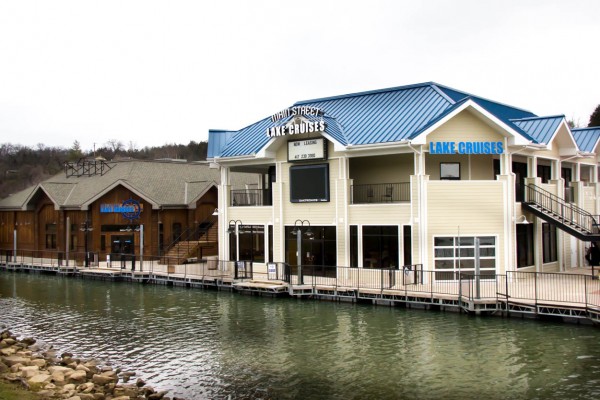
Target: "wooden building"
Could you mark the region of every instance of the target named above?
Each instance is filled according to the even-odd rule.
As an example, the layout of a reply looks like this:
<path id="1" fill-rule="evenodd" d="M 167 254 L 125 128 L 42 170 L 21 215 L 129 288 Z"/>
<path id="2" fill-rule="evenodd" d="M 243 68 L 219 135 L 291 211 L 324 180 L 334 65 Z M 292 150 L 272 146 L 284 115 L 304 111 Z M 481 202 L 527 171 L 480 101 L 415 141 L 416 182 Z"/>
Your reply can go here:
<path id="1" fill-rule="evenodd" d="M 90 260 L 120 259 L 124 256 L 161 256 L 172 255 L 177 243 L 190 241 L 196 243 L 176 257 L 217 255 L 217 218 L 213 215 L 218 203 L 217 194 L 219 171 L 211 168 L 205 163 L 189 163 L 178 160 L 162 161 L 146 161 L 132 160 L 113 162 L 94 159 L 65 164 L 64 172 L 28 189 L 10 196 L 0 201 L 0 248 L 6 252 L 27 252 L 37 257 L 55 257 L 82 260 L 87 253 Z"/>

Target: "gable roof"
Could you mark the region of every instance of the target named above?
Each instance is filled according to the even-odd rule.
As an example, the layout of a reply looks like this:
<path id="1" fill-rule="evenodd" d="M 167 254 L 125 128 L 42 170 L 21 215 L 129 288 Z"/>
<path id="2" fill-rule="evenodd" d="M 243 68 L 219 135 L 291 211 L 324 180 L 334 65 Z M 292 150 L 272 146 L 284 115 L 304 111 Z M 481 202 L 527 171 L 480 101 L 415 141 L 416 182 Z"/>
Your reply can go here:
<path id="1" fill-rule="evenodd" d="M 327 124 L 325 134 L 345 146 L 400 142 L 410 140 L 426 130 L 465 102 L 470 100 L 527 140 L 536 142 L 532 137 L 512 120 L 536 117 L 536 115 L 528 111 L 493 101 L 431 82 L 417 84 L 296 102 L 293 106 L 311 106 L 323 110 L 324 114 L 323 118 Z M 272 122 L 270 118 L 266 118 L 234 133 L 226 130 L 229 139 L 218 154 L 214 153 L 212 157 L 240 157 L 256 155 L 268 144 L 270 139 L 266 134 L 268 128 L 280 125 L 282 121 Z M 210 137 L 209 148 L 211 139 L 223 144 L 223 140 Z"/>
<path id="2" fill-rule="evenodd" d="M 580 150 L 586 152 L 590 153 L 594 151 L 597 146 L 600 139 L 600 127 L 590 127 L 588 128 L 584 128 L 572 129 L 571 131 Z"/>
<path id="3" fill-rule="evenodd" d="M 196 200 L 210 188 L 218 184 L 220 177 L 218 169 L 211 169 L 207 163 L 195 163 L 148 161 L 133 160 L 127 161 L 110 162 L 112 168 L 102 175 L 82 176 L 68 176 L 64 173 L 58 174 L 35 186 L 8 197 L 0 201 L 0 209 L 25 209 L 36 197 L 38 193 L 43 192 L 54 202 L 56 208 L 76 209 L 85 207 L 119 185 L 126 187 L 156 207 L 173 206 L 186 207 Z M 249 175 L 248 179 L 255 180 L 254 176 Z"/>
<path id="4" fill-rule="evenodd" d="M 561 123 L 565 119 L 563 115 L 559 116 L 543 117 L 536 117 L 517 119 L 511 120 L 513 123 L 524 131 L 538 143 L 548 144 L 556 133 Z"/>

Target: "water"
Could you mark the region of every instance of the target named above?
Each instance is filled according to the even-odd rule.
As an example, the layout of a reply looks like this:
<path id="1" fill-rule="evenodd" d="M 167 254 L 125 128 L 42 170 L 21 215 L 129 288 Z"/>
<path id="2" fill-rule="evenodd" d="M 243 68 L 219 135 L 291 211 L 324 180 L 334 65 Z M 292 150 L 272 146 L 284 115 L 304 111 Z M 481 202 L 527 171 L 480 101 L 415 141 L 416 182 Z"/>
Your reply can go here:
<path id="1" fill-rule="evenodd" d="M 596 399 L 600 397 L 600 329 L 596 327 L 512 319 L 470 317 L 466 315 L 351 304 L 242 296 L 234 293 L 127 283 L 91 281 L 69 278 L 1 272 L 0 277 L 0 321 L 21 337 L 30 336 L 83 358 L 93 358 L 136 373 L 156 388 L 190 399 L 433 399 Z"/>

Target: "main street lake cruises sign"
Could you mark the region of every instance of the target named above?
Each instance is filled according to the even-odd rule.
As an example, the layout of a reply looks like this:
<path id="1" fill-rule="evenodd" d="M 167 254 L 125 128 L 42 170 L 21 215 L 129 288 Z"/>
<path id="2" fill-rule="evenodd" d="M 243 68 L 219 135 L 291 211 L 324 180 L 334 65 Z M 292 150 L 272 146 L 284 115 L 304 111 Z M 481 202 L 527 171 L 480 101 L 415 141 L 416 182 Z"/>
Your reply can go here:
<path id="1" fill-rule="evenodd" d="M 100 204 L 100 213 L 121 213 L 124 218 L 132 221 L 140 218 L 141 213 L 143 210 L 143 204 L 136 200 L 132 199 L 127 199 L 129 200 L 125 200 L 120 204 Z"/>
<path id="2" fill-rule="evenodd" d="M 292 123 L 280 126 L 275 126 L 267 128 L 267 137 L 278 137 L 282 136 L 316 132 L 324 132 L 326 127 L 325 121 L 321 119 L 317 121 L 302 121 L 298 123 Z M 307 116 L 316 117 L 324 115 L 324 112 L 320 109 L 316 107 L 304 106 L 295 106 L 279 112 L 271 116 L 271 121 L 274 123 L 284 118 L 287 118 L 291 116 Z"/>

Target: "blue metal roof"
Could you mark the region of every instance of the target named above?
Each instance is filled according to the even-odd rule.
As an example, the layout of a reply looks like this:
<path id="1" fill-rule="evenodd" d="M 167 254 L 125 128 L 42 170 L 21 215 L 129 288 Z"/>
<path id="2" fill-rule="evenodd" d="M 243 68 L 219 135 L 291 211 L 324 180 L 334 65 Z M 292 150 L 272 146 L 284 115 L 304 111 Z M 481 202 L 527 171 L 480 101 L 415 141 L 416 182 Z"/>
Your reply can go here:
<path id="1" fill-rule="evenodd" d="M 510 121 L 512 122 L 524 131 L 538 143 L 548 144 L 552 138 L 561 123 L 564 119 L 564 116 L 554 116 L 550 117 L 540 117 L 526 118 Z"/>
<path id="2" fill-rule="evenodd" d="M 207 154 L 207 158 L 213 158 L 219 155 L 234 135 L 236 133 L 233 131 L 218 130 L 211 129 L 209 132 L 209 136 Z"/>
<path id="3" fill-rule="evenodd" d="M 391 143 L 410 139 L 430 126 L 466 100 L 472 100 L 528 139 L 533 139 L 521 128 L 510 120 L 536 117 L 531 112 L 494 102 L 430 82 L 418 84 L 297 102 L 293 106 L 308 106 L 317 107 L 324 111 L 323 117 L 307 117 L 311 120 L 323 118 L 327 124 L 326 133 L 343 145 L 363 145 L 379 143 Z M 229 157 L 253 155 L 259 152 L 270 140 L 266 133 L 268 128 L 288 123 L 290 117 L 273 123 L 269 117 L 236 132 L 218 154 L 212 152 L 213 156 Z"/>
<path id="4" fill-rule="evenodd" d="M 571 131 L 580 150 L 586 152 L 593 152 L 597 145 L 600 138 L 600 127 L 593 127 L 589 128 L 572 129 Z"/>

